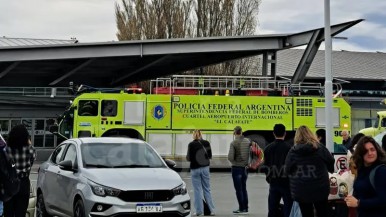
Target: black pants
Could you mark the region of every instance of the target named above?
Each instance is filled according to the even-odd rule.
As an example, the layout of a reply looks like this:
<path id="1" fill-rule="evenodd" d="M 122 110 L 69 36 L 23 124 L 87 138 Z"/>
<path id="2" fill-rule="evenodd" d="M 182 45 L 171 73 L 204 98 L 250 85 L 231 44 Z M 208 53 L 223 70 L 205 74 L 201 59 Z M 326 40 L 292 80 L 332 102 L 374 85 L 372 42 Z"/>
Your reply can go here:
<path id="1" fill-rule="evenodd" d="M 328 201 L 327 199 L 324 201 L 320 201 L 313 203 L 300 203 L 299 201 L 299 206 L 303 217 L 314 217 L 314 207 L 317 215 L 317 217 L 329 217 L 330 212 L 329 211 Z"/>
<path id="2" fill-rule="evenodd" d="M 283 214 L 279 213 L 278 214 L 280 204 L 280 200 L 283 199 L 284 204 L 284 208 L 283 213 L 284 211 L 284 217 L 288 217 L 290 214 L 293 202 L 291 195 L 289 186 L 284 186 L 280 184 L 270 184 L 269 190 L 268 203 L 268 217 L 274 217 L 279 216 L 283 217 Z"/>
<path id="3" fill-rule="evenodd" d="M 28 177 L 26 177 L 21 179 L 19 192 L 7 202 L 4 202 L 4 217 L 25 217 L 29 202 L 30 190 L 30 181 Z"/>

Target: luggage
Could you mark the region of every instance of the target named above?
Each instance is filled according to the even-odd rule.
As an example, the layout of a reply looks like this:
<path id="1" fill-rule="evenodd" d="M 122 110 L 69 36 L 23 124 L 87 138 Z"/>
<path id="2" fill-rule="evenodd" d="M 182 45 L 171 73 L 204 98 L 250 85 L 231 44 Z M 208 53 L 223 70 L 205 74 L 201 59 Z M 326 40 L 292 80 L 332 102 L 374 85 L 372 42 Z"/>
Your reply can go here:
<path id="1" fill-rule="evenodd" d="M 257 170 L 259 166 L 263 164 L 264 162 L 264 152 L 259 146 L 256 142 L 252 141 L 251 140 L 251 144 L 249 154 L 248 167 L 253 170 Z"/>

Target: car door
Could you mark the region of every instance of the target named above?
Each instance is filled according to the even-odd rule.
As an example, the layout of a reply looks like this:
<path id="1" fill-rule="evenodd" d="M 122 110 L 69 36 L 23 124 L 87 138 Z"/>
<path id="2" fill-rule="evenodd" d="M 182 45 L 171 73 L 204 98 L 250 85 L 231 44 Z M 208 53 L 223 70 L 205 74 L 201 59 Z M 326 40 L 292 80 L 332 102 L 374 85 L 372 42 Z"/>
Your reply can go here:
<path id="1" fill-rule="evenodd" d="M 77 152 L 76 145 L 70 142 L 66 148 L 64 156 L 62 161 L 71 161 L 73 166 L 74 170 L 66 170 L 60 169 L 60 173 L 57 177 L 57 182 L 60 187 L 60 191 L 57 195 L 60 206 L 66 214 L 71 215 L 73 208 L 72 199 L 76 192 L 76 185 L 78 181 L 79 174 L 77 170 L 78 166 L 77 159 Z"/>
<path id="2" fill-rule="evenodd" d="M 44 180 L 42 180 L 42 189 L 44 198 L 47 206 L 56 210 L 60 208 L 58 199 L 57 194 L 60 189 L 60 187 L 57 182 L 57 177 L 60 172 L 60 167 L 59 169 L 58 163 L 62 160 L 63 156 L 63 154 L 67 145 L 68 144 L 60 144 L 54 151 L 45 168 L 41 168 L 43 169 L 44 176 Z"/>

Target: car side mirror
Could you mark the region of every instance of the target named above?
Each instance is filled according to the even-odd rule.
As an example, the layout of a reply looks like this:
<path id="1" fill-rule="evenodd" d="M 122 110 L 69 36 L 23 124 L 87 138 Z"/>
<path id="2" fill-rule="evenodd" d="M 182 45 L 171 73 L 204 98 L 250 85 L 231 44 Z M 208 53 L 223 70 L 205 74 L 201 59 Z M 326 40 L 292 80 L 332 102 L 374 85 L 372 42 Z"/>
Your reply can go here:
<path id="1" fill-rule="evenodd" d="M 72 161 L 70 160 L 67 160 L 59 162 L 59 164 L 58 164 L 60 168 L 60 169 L 68 171 L 72 171 L 76 172 L 77 170 L 73 165 Z"/>
<path id="2" fill-rule="evenodd" d="M 164 159 L 165 162 L 169 168 L 174 169 L 176 166 L 176 162 L 172 160 L 168 159 Z"/>

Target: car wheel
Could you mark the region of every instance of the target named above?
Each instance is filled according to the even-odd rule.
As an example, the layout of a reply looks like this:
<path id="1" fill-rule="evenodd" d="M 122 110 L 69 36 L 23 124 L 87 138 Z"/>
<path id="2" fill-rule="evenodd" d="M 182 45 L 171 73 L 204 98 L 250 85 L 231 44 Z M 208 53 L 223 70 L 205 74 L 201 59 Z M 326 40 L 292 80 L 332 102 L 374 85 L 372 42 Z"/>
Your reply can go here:
<path id="1" fill-rule="evenodd" d="M 80 198 L 76 203 L 74 207 L 74 217 L 85 217 L 85 210 L 83 202 Z"/>
<path id="2" fill-rule="evenodd" d="M 41 192 L 38 196 L 37 200 L 36 209 L 36 216 L 39 217 L 50 217 L 52 216 L 48 214 L 45 207 L 43 195 Z"/>

